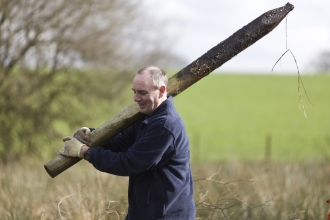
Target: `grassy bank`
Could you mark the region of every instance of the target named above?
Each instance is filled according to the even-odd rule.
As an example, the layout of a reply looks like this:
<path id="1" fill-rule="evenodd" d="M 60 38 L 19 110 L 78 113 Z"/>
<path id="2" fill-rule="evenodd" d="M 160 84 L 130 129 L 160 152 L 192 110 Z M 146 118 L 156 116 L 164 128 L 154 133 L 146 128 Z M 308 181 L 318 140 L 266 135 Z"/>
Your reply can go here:
<path id="1" fill-rule="evenodd" d="M 328 163 L 323 161 L 299 163 L 244 163 L 240 162 L 191 164 L 195 183 L 195 199 L 197 211 L 197 219 L 248 219 L 258 219 L 262 220 L 269 219 L 325 219 L 328 207 L 325 201 L 330 197 L 329 188 Z M 36 161 L 32 164 L 11 164 L 5 167 L 1 165 L 0 188 L 0 213 L 1 219 L 83 219 L 123 219 L 127 209 L 127 178 L 110 175 L 98 172 L 89 164 L 84 161 L 80 162 L 54 179 L 50 178 L 43 169 L 41 162 Z"/>

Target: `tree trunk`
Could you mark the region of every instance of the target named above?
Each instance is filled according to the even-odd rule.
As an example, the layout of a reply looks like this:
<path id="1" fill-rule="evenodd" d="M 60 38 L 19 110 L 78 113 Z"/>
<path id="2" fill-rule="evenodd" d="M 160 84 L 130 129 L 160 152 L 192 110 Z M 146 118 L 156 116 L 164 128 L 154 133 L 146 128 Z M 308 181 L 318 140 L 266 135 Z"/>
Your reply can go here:
<path id="1" fill-rule="evenodd" d="M 168 86 L 168 94 L 174 97 L 213 71 L 270 32 L 279 24 L 294 7 L 292 4 L 288 3 L 285 6 L 271 10 L 263 14 L 236 32 L 231 36 L 208 51 L 203 55 L 170 78 Z M 92 147 L 96 147 L 101 145 L 130 126 L 142 116 L 136 103 L 134 103 L 111 119 L 103 124 L 91 133 Z M 72 158 L 59 155 L 43 166 L 51 177 L 54 177 L 81 160 L 80 158 Z"/>

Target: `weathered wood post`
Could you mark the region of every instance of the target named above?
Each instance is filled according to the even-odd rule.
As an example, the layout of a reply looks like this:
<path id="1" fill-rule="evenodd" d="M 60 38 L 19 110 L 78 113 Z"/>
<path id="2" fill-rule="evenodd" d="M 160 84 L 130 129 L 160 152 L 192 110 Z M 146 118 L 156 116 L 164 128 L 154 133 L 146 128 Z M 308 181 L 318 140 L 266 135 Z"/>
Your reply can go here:
<path id="1" fill-rule="evenodd" d="M 236 32 L 231 36 L 214 47 L 170 78 L 168 86 L 168 94 L 174 97 L 213 71 L 270 32 L 285 18 L 288 13 L 294 9 L 293 5 L 288 2 L 285 6 L 271 10 L 263 14 Z M 96 147 L 101 145 L 111 138 L 118 134 L 138 120 L 142 115 L 139 111 L 138 105 L 134 103 L 93 131 L 91 135 L 92 147 Z M 72 158 L 59 155 L 43 166 L 51 177 L 54 177 L 81 160 L 80 158 Z"/>

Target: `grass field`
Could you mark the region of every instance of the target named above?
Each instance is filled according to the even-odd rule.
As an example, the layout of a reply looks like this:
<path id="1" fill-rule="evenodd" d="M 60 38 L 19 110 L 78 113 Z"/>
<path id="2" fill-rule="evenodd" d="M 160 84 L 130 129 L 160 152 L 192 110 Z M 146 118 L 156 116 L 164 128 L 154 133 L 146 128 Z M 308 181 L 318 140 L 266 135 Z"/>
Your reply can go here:
<path id="1" fill-rule="evenodd" d="M 193 159 L 205 161 L 238 160 L 263 160 L 266 156 L 266 145 L 271 159 L 278 161 L 301 161 L 307 159 L 319 159 L 330 154 L 330 75 L 301 76 L 309 97 L 314 106 L 310 104 L 301 85 L 302 100 L 308 119 L 304 115 L 304 110 L 299 108 L 298 87 L 297 76 L 293 75 L 288 76 L 282 75 L 257 75 L 211 74 L 183 92 L 175 98 L 175 105 L 185 122 L 191 142 Z"/>
<path id="2" fill-rule="evenodd" d="M 329 112 L 330 102 L 330 76 L 303 76 L 303 80 L 309 96 L 315 106 L 309 104 L 306 96 L 302 93 L 302 99 L 309 119 L 305 118 L 303 110 L 299 110 L 297 88 L 298 84 L 296 76 L 215 74 L 211 74 L 175 98 L 175 105 L 185 122 L 191 142 L 192 156 L 192 169 L 195 186 L 194 196 L 197 210 L 197 219 L 237 219 L 284 220 L 303 219 L 307 220 L 325 219 L 329 207 L 325 202 L 330 196 L 329 170 L 330 153 Z M 98 172 L 85 161 L 80 162 L 53 179 L 46 172 L 42 166 L 49 160 L 37 158 L 26 158 L 20 163 L 0 164 L 0 219 L 10 220 L 23 219 L 104 219 L 111 220 L 124 219 L 127 209 L 127 177 L 120 177 Z M 107 103 L 101 103 L 105 110 L 99 109 L 95 114 L 94 125 L 99 125 L 114 115 L 108 115 Z M 127 102 L 123 101 L 124 107 L 111 103 L 111 111 L 118 112 L 132 103 L 132 93 L 129 86 L 127 92 Z M 56 153 L 60 146 L 55 145 L 52 151 Z M 70 128 L 62 129 L 71 132 Z M 266 158 L 266 148 L 269 152 Z"/>
<path id="3" fill-rule="evenodd" d="M 330 75 L 301 75 L 309 98 L 314 105 L 310 104 L 301 84 L 301 98 L 308 120 L 305 116 L 303 109 L 299 106 L 298 87 L 298 75 L 287 75 L 227 74 L 216 74 L 212 73 L 174 98 L 176 106 L 186 125 L 191 144 L 192 161 L 230 161 L 234 160 L 261 161 L 265 159 L 286 162 L 296 162 L 308 159 L 319 159 L 330 154 Z M 99 109 L 93 120 L 89 126 L 98 126 L 134 102 L 130 85 L 125 89 L 126 94 L 120 105 L 113 105 L 113 103 L 102 103 L 103 109 Z M 109 107 L 113 113 L 109 115 Z"/>
<path id="4" fill-rule="evenodd" d="M 197 214 L 196 219 L 213 220 L 223 219 L 230 220 L 242 220 L 246 219 L 261 220 L 314 220 L 325 219 L 329 206 L 325 202 L 330 196 L 329 190 L 328 163 L 324 160 L 315 162 L 293 163 L 236 162 L 220 163 L 193 163 L 192 167 L 195 189 L 194 196 Z M 4 166 L 0 164 L 1 173 L 0 178 L 0 219 L 5 220 L 52 220 L 59 219 L 74 220 L 78 219 L 91 220 L 123 220 L 127 212 L 127 187 L 128 181 L 127 177 L 120 177 L 96 171 L 93 167 L 85 161 L 81 161 L 73 167 L 53 179 L 49 177 L 43 169 L 42 161 L 35 160 L 32 162 L 27 160 L 24 164 L 14 163 Z"/>

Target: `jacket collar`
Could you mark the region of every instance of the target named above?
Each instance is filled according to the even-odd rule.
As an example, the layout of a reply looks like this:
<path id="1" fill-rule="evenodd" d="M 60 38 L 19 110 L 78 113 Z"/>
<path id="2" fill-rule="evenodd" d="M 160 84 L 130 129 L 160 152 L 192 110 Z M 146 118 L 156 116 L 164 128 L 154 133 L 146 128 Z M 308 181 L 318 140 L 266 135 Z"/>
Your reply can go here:
<path id="1" fill-rule="evenodd" d="M 154 111 L 151 115 L 146 115 L 144 120 L 141 122 L 146 125 L 147 125 L 152 118 L 156 116 L 161 112 L 168 108 L 170 106 L 174 105 L 173 97 L 172 96 L 168 96 L 166 100 L 161 103 Z"/>

